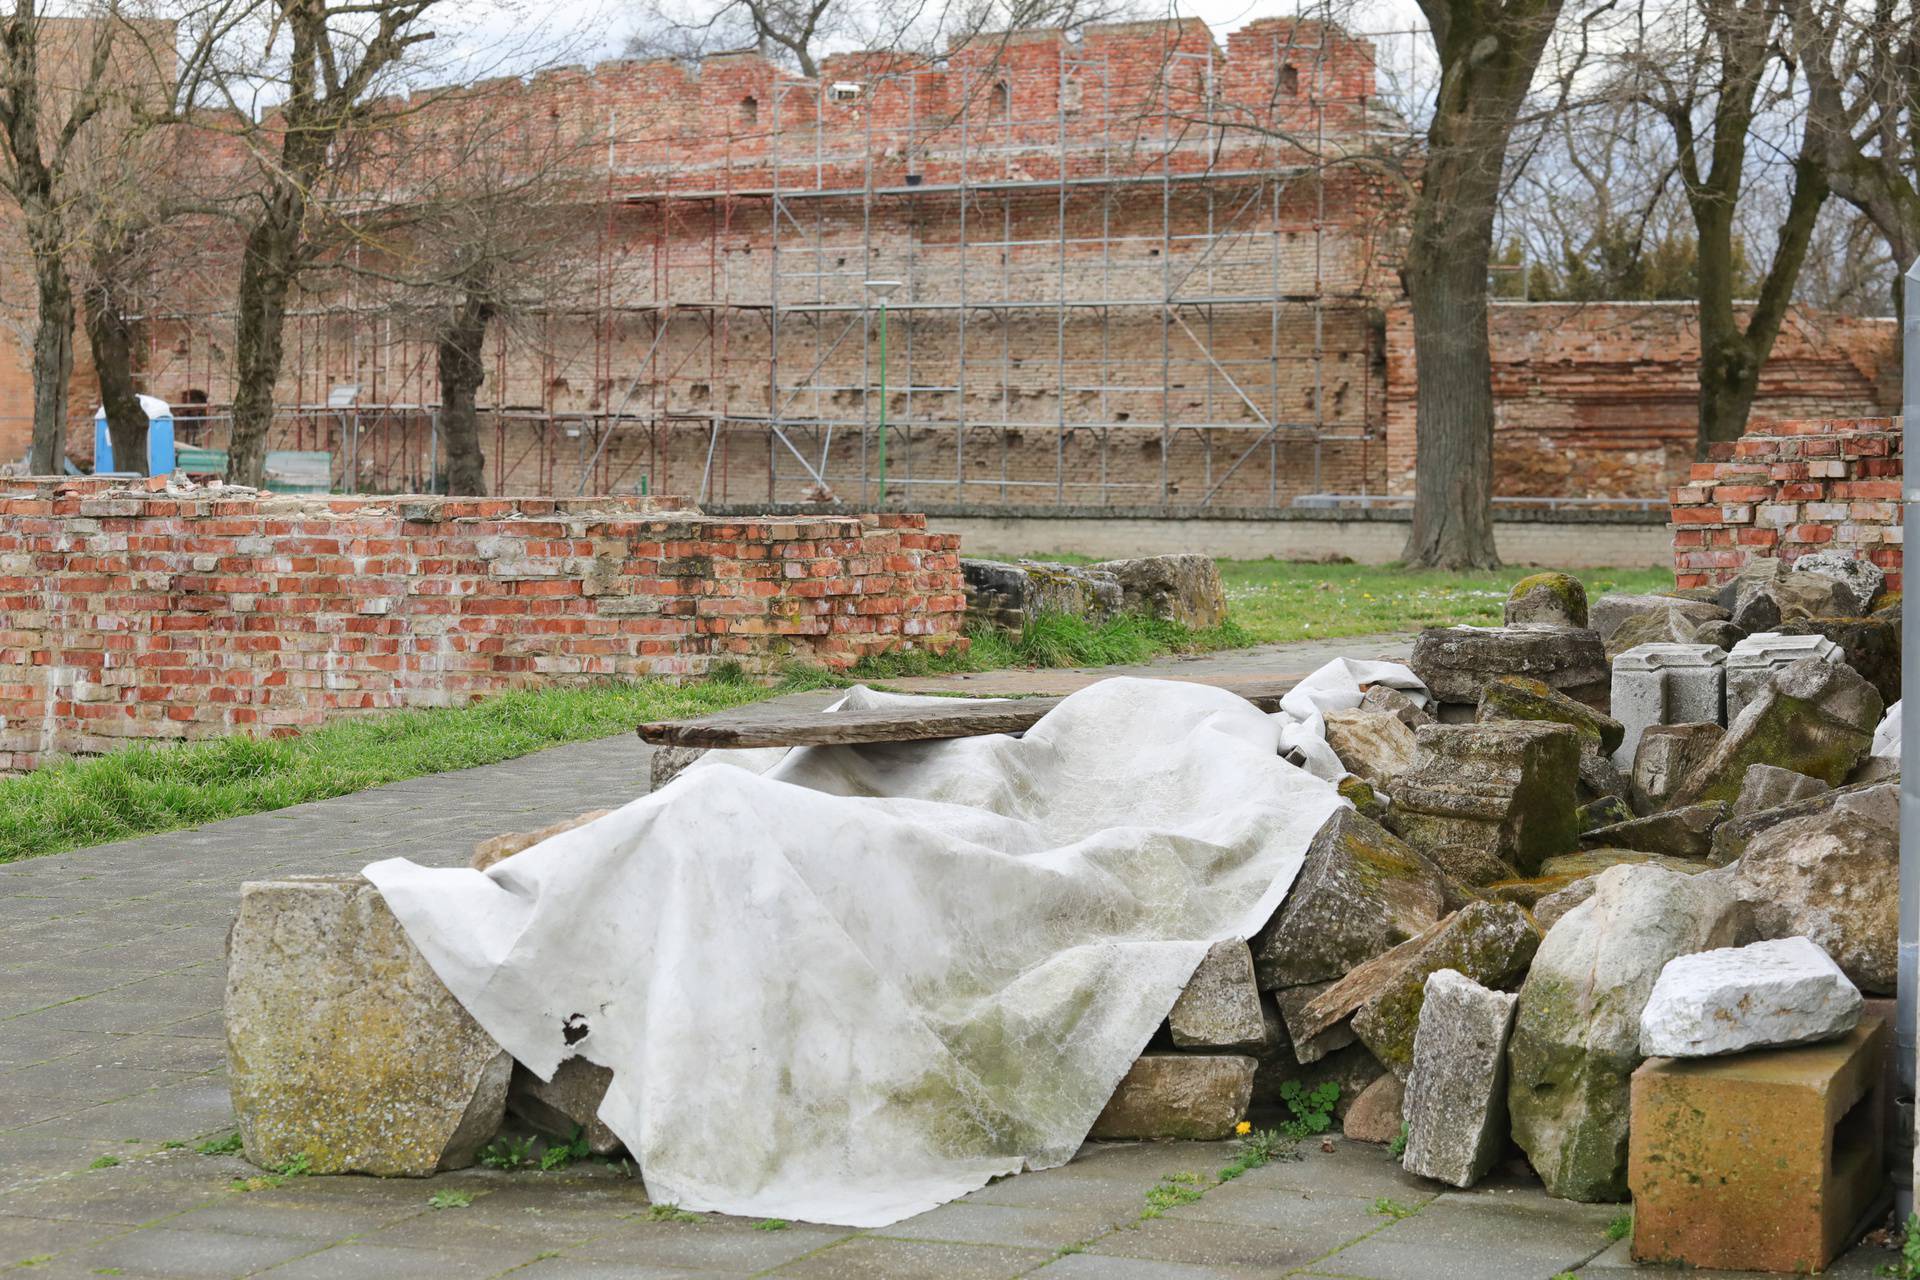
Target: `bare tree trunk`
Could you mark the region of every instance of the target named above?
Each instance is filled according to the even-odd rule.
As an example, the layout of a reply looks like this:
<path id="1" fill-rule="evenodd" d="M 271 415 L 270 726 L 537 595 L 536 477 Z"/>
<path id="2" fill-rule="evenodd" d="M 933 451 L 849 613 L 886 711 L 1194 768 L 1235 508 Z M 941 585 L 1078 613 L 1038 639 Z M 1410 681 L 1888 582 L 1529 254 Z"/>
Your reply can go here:
<path id="1" fill-rule="evenodd" d="M 1706 460 L 1713 444 L 1736 441 L 1745 431 L 1762 372 L 1781 329 L 1829 187 L 1810 146 L 1795 164 L 1793 189 L 1775 253 L 1752 309 L 1742 324 L 1734 300 L 1742 285 L 1735 277 L 1734 195 L 1708 187 L 1689 193 L 1698 236 L 1700 355 L 1696 459 Z"/>
<path id="2" fill-rule="evenodd" d="M 1416 467 L 1414 516 L 1402 559 L 1411 565 L 1455 569 L 1498 567 L 1492 519 L 1493 417 L 1487 299 L 1494 216 L 1510 137 L 1542 51 L 1560 12 L 1561 0 L 1421 0 L 1442 67 L 1404 276 L 1414 319 L 1416 367 Z"/>
<path id="3" fill-rule="evenodd" d="M 249 234 L 238 289 L 235 334 L 236 386 L 226 479 L 231 483 L 260 487 L 264 484 L 267 435 L 273 418 L 275 389 L 283 361 L 286 304 L 295 276 L 305 214 L 305 199 L 298 191 L 283 185 Z"/>
<path id="4" fill-rule="evenodd" d="M 448 493 L 455 495 L 485 495 L 485 460 L 480 443 L 476 405 L 477 392 L 484 380 L 484 342 L 494 307 L 468 293 L 453 310 L 437 341 L 441 410 L 440 424 L 448 459 Z"/>
<path id="5" fill-rule="evenodd" d="M 111 252 L 95 254 L 93 284 L 83 292 L 84 318 L 112 448 L 115 470 L 148 474 L 148 419 L 137 394 L 132 373 L 134 329 L 113 295 L 110 283 L 122 265 Z"/>
<path id="6" fill-rule="evenodd" d="M 61 254 L 61 228 L 58 213 L 42 211 L 29 215 L 27 234 L 33 252 L 37 302 L 37 317 L 32 350 L 34 401 L 30 471 L 35 474 L 56 475 L 65 473 L 66 432 L 73 359 L 74 298 Z"/>
<path id="7" fill-rule="evenodd" d="M 1499 563 L 1492 524 L 1493 468 L 1493 414 L 1486 267 L 1491 248 L 1491 217 L 1477 229 L 1447 225 L 1455 221 L 1478 221 L 1471 212 L 1437 201 L 1424 201 L 1410 245 L 1406 283 L 1413 315 L 1416 368 L 1416 464 L 1414 517 L 1403 559 L 1410 564 L 1455 569 L 1496 567 Z"/>

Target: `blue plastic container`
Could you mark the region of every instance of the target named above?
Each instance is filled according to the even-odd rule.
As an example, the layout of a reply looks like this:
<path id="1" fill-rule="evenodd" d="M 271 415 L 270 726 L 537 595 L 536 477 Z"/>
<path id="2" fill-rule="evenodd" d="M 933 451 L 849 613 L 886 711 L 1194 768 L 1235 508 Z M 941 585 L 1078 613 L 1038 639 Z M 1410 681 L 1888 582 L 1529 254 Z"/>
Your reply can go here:
<path id="1" fill-rule="evenodd" d="M 148 417 L 147 450 L 147 465 L 143 474 L 153 476 L 168 475 L 175 469 L 176 449 L 174 420 L 169 403 L 141 394 L 139 400 Z M 103 407 L 95 412 L 95 473 L 116 471 L 105 411 Z"/>

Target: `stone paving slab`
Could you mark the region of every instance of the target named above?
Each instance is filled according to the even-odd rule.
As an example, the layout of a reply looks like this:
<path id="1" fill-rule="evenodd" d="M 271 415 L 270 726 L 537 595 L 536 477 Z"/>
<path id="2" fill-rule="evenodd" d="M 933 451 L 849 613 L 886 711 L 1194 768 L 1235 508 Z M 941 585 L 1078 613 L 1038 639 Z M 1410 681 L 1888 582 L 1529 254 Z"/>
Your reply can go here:
<path id="1" fill-rule="evenodd" d="M 499 1276 L 647 1280 L 765 1276 L 839 1280 L 1044 1276 L 1049 1280 L 1231 1280 L 1296 1274 L 1366 1280 L 1624 1275 L 1631 1264 L 1606 1231 L 1619 1209 L 1550 1202 L 1533 1180 L 1507 1170 L 1471 1193 L 1410 1177 L 1377 1148 L 1336 1141 L 1214 1187 L 1211 1179 L 1232 1156 L 1227 1143 L 1091 1144 L 1067 1167 L 1019 1176 L 879 1232 L 701 1216 L 691 1222 L 656 1220 L 632 1167 L 596 1162 L 549 1174 L 471 1170 L 420 1181 L 266 1176 L 233 1155 L 199 1155 L 193 1146 L 232 1132 L 220 1018 L 223 942 L 243 880 L 293 872 L 348 872 L 395 853 L 437 866 L 463 863 L 476 841 L 630 800 L 646 788 L 647 750 L 629 734 L 267 814 L 0 867 L 0 1270 L 33 1277 L 272 1277 L 276 1280 Z M 1402 656 L 1405 639 L 1280 647 L 1147 668 L 1190 674 L 1305 671 L 1337 653 Z M 1146 1195 L 1165 1175 L 1192 1173 L 1207 1190 L 1199 1200 L 1148 1217 Z M 1832 1274 L 1862 1280 L 1891 1255 L 1858 1248 Z M 1014 692 L 1014 676 L 977 684 L 948 679 L 947 687 Z M 465 1207 L 431 1208 L 429 1199 L 446 1191 L 472 1197 Z"/>

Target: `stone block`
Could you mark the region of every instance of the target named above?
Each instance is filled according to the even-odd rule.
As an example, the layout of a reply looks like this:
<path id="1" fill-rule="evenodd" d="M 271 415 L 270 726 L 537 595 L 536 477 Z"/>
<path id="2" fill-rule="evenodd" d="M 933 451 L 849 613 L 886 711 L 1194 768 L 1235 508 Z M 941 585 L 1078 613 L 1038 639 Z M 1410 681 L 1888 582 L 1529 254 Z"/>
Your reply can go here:
<path id="1" fill-rule="evenodd" d="M 1429 976 L 1415 1040 L 1406 1096 L 1407 1143 L 1403 1163 L 1407 1171 L 1460 1187 L 1470 1187 L 1487 1174 L 1504 1149 L 1507 1136 L 1507 1048 L 1518 996 L 1491 990 L 1452 970 L 1440 970 Z"/>
<path id="2" fill-rule="evenodd" d="M 1580 807 L 1577 812 L 1578 823 L 1583 840 L 1588 833 L 1632 820 L 1634 816 L 1631 808 L 1625 800 L 1615 795 L 1605 795 Z"/>
<path id="3" fill-rule="evenodd" d="M 1591 897 L 1559 918 L 1542 943 L 1522 986 L 1509 1054 L 1508 1102 L 1515 1137 L 1552 1196 L 1590 1202 L 1618 1201 L 1626 1197 L 1630 1075 L 1640 1062 L 1639 1018 L 1661 970 L 1676 956 L 1736 943 L 1742 915 L 1734 893 L 1708 875 L 1688 876 L 1653 866 L 1616 866 L 1600 874 Z"/>
<path id="4" fill-rule="evenodd" d="M 1386 712 L 1396 715 L 1409 729 L 1416 729 L 1422 725 L 1434 722 L 1434 718 L 1423 703 L 1417 700 L 1404 691 L 1384 685 L 1373 685 L 1367 689 L 1360 704 L 1360 710 Z"/>
<path id="5" fill-rule="evenodd" d="M 533 832 L 507 833 L 492 837 L 477 844 L 468 864 L 472 869 L 483 870 L 506 858 L 551 838 L 608 815 L 612 810 L 594 810 L 552 824 Z"/>
<path id="6" fill-rule="evenodd" d="M 1776 673 L 1792 663 L 1810 658 L 1836 664 L 1845 661 L 1840 646 L 1822 635 L 1787 635 L 1779 632 L 1768 631 L 1750 635 L 1735 646 L 1726 656 L 1726 723 L 1731 724 L 1754 698 L 1769 685 Z"/>
<path id="7" fill-rule="evenodd" d="M 659 791 L 680 774 L 695 761 L 706 754 L 707 748 L 675 746 L 656 746 L 652 751 L 649 762 L 650 791 Z"/>
<path id="8" fill-rule="evenodd" d="M 1709 1059 L 1650 1059 L 1632 1076 L 1630 1184 L 1634 1202 L 1633 1259 L 1705 1269 L 1808 1274 L 1822 1270 L 1839 1254 L 1882 1192 L 1886 1101 L 1882 1060 L 1890 1037 L 1878 1019 L 1865 1019 L 1844 1039 L 1826 1044 Z"/>
<path id="9" fill-rule="evenodd" d="M 1358 1041 L 1349 1021 L 1341 1021 L 1308 1037 L 1296 1038 L 1291 1029 L 1305 1026 L 1304 1011 L 1307 1005 L 1334 984 L 1328 981 L 1277 990 L 1271 993 L 1270 998 L 1287 1030 L 1287 1038 L 1292 1045 L 1295 1060 L 1302 1065 L 1309 1065 Z"/>
<path id="10" fill-rule="evenodd" d="M 1183 1048 L 1259 1050 L 1265 1039 L 1265 1028 L 1250 949 L 1243 939 L 1231 939 L 1212 946 L 1169 1013 L 1168 1026 L 1174 1045 Z"/>
<path id="11" fill-rule="evenodd" d="M 1481 884 L 1534 872 L 1542 858 L 1570 850 L 1576 844 L 1580 737 L 1571 726 L 1543 722 L 1501 721 L 1468 725 L 1431 725 L 1418 730 L 1421 762 L 1397 781 L 1389 826 L 1462 884 Z"/>
<path id="12" fill-rule="evenodd" d="M 1267 929 L 1254 942 L 1255 970 L 1261 989 L 1274 990 L 1333 980 L 1430 927 L 1444 910 L 1445 890 L 1442 875 L 1432 864 L 1385 829 L 1354 811 L 1342 809 L 1330 816 L 1312 840 L 1289 893 Z"/>
<path id="13" fill-rule="evenodd" d="M 1243 1055 L 1152 1053 L 1143 1054 L 1124 1075 L 1088 1135 L 1096 1139 L 1181 1139 L 1211 1141 L 1229 1138 L 1248 1110 L 1257 1060 Z"/>
<path id="14" fill-rule="evenodd" d="M 417 1176 L 468 1166 L 501 1125 L 513 1061 L 466 1013 L 411 943 L 375 888 L 359 876 L 294 878 L 243 884 L 238 914 L 228 937 L 224 1008 L 230 1088 L 246 1155 L 254 1164 L 275 1169 L 303 1159 L 311 1172 Z"/>
<path id="15" fill-rule="evenodd" d="M 1737 799 L 1748 767 L 1772 763 L 1838 786 L 1868 750 L 1884 709 L 1877 692 L 1849 667 L 1811 656 L 1781 668 L 1732 723 L 1706 759 L 1698 765 L 1667 802 L 1675 806 L 1718 800 L 1730 803 Z"/>
<path id="16" fill-rule="evenodd" d="M 1351 1013 L 1354 1033 L 1382 1064 L 1404 1079 L 1412 1064 L 1413 1046 L 1427 976 L 1441 969 L 1454 969 L 1488 986 L 1511 985 L 1525 974 L 1541 939 L 1524 909 L 1511 903 L 1476 901 L 1447 917 L 1420 936 L 1363 965 L 1327 989 L 1306 1006 L 1294 1034 L 1317 1035 Z"/>
<path id="17" fill-rule="evenodd" d="M 1415 734 L 1398 716 L 1388 712 L 1351 709 L 1325 712 L 1324 717 L 1327 743 L 1348 771 L 1370 783 L 1391 790 L 1390 782 L 1415 764 L 1418 752 Z"/>
<path id="18" fill-rule="evenodd" d="M 1664 595 L 1634 595 L 1610 593 L 1594 599 L 1590 609 L 1590 624 L 1611 650 L 1613 637 L 1628 620 L 1643 616 L 1657 616 L 1664 621 L 1669 614 L 1677 615 L 1690 629 L 1707 622 L 1727 619 L 1728 611 L 1717 603 Z"/>
<path id="19" fill-rule="evenodd" d="M 1125 608 L 1123 587 L 1113 574 L 1086 567 L 1038 561 L 1005 562 L 962 558 L 961 562 L 968 625 L 988 626 L 1017 634 L 1032 620 L 1048 613 L 1103 622 L 1121 613 Z"/>
<path id="20" fill-rule="evenodd" d="M 1781 635 L 1823 637 L 1838 646 L 1842 660 L 1869 681 L 1888 705 L 1901 698 L 1901 626 L 1898 618 L 1821 616 L 1782 623 L 1778 629 Z"/>
<path id="21" fill-rule="evenodd" d="M 1723 690 L 1725 651 L 1707 644 L 1641 644 L 1622 653 L 1612 661 L 1611 710 L 1624 731 L 1611 750 L 1615 763 L 1624 770 L 1633 767 L 1640 738 L 1650 726 L 1686 723 L 1721 723 L 1723 716 Z"/>
<path id="22" fill-rule="evenodd" d="M 1722 802 L 1710 802 L 1657 812 L 1646 817 L 1634 818 L 1586 832 L 1580 839 L 1584 846 L 1624 849 L 1660 854 L 1669 857 L 1705 860 L 1711 852 L 1713 831 L 1727 814 L 1728 806 Z"/>
<path id="23" fill-rule="evenodd" d="M 1092 566 L 1093 572 L 1108 574 L 1118 583 L 1121 593 L 1121 610 L 1129 614 L 1177 623 L 1195 631 L 1221 626 L 1227 620 L 1227 603 L 1219 571 L 1213 557 L 1191 553 L 1179 553 L 1103 562 Z"/>
<path id="24" fill-rule="evenodd" d="M 1726 732 L 1717 722 L 1650 725 L 1643 733 L 1633 761 L 1630 783 L 1631 805 L 1638 812 L 1644 814 L 1663 807 L 1693 772 L 1708 759 Z"/>
<path id="25" fill-rule="evenodd" d="M 1827 1041 L 1846 1034 L 1859 1022 L 1863 1001 L 1860 992 L 1826 953 L 1805 937 L 1791 937 L 1679 956 L 1664 967 L 1641 1016 L 1641 1052 L 1651 1057 L 1701 1057 Z"/>
<path id="26" fill-rule="evenodd" d="M 1503 622 L 1507 625 L 1540 624 L 1585 629 L 1589 624 L 1588 600 L 1584 586 L 1576 577 L 1560 572 L 1548 571 L 1533 574 L 1521 579 L 1511 588 L 1503 609 Z"/>
<path id="27" fill-rule="evenodd" d="M 1389 1072 L 1371 1083 L 1355 1098 L 1344 1119 L 1343 1136 L 1352 1141 L 1383 1145 L 1391 1142 L 1399 1134 L 1403 1121 L 1403 1106 L 1405 1087 L 1397 1077 Z"/>
<path id="28" fill-rule="evenodd" d="M 507 1098 L 507 1109 L 541 1132 L 569 1141 L 577 1130 L 584 1137 L 592 1154 L 609 1157 L 624 1151 L 624 1144 L 598 1116 L 598 1111 L 612 1080 L 612 1071 L 577 1057 L 562 1061 L 551 1081 L 543 1081 L 527 1067 L 515 1064 Z"/>
<path id="29" fill-rule="evenodd" d="M 1729 651 L 1748 635 L 1747 631 L 1728 620 L 1702 622 L 1690 635 L 1690 643 L 1711 645 L 1725 651 Z"/>
<path id="30" fill-rule="evenodd" d="M 1488 681 L 1483 688 L 1476 717 L 1481 722 L 1508 720 L 1539 721 L 1570 725 L 1579 732 L 1587 749 L 1596 753 L 1611 753 L 1620 746 L 1625 726 L 1612 717 L 1565 696 L 1542 682 L 1524 677 L 1502 676 Z"/>
<path id="31" fill-rule="evenodd" d="M 1885 584 L 1886 576 L 1881 568 L 1863 557 L 1844 551 L 1823 551 L 1801 555 L 1793 561 L 1792 568 L 1795 573 L 1810 573 L 1835 579 L 1846 584 L 1856 607 L 1850 612 L 1862 614 L 1873 608 Z"/>
<path id="32" fill-rule="evenodd" d="M 1750 908 L 1755 938 L 1805 937 L 1822 948 L 1860 989 L 1872 993 L 1892 993 L 1896 988 L 1898 963 L 1899 833 L 1897 785 L 1889 783 L 1857 792 L 1842 793 L 1830 806 L 1775 824 L 1751 838 L 1732 867 L 1717 873 Z"/>
<path id="33" fill-rule="evenodd" d="M 1742 818 L 1832 790 L 1827 782 L 1787 769 L 1765 764 L 1756 764 L 1749 767 L 1742 781 L 1740 791 L 1728 815 L 1734 818 Z"/>
<path id="34" fill-rule="evenodd" d="M 1463 626 L 1427 629 L 1416 639 L 1408 664 L 1440 703 L 1476 705 L 1487 680 L 1504 674 L 1534 678 L 1587 705 L 1603 708 L 1608 694 L 1608 670 L 1600 635 L 1588 629 L 1531 625 L 1494 628 Z"/>
<path id="35" fill-rule="evenodd" d="M 1893 778 L 1851 783 L 1843 787 L 1830 789 L 1745 815 L 1734 814 L 1716 827 L 1709 861 L 1717 867 L 1735 862 L 1759 834 L 1785 822 L 1822 813 L 1836 807 L 1866 806 L 1870 814 L 1897 813 L 1898 773 Z"/>

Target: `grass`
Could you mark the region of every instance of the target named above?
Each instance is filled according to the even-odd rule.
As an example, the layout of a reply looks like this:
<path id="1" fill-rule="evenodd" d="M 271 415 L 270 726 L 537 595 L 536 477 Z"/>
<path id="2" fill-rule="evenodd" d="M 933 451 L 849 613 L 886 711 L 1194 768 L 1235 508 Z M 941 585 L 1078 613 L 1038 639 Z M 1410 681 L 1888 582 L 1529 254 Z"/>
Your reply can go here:
<path id="1" fill-rule="evenodd" d="M 1234 623 L 1261 643 L 1333 638 L 1453 624 L 1498 625 L 1506 595 L 1513 583 L 1537 570 L 1525 566 L 1472 574 L 1406 570 L 1398 566 L 1309 564 L 1264 560 L 1221 562 L 1221 570 Z M 1673 573 L 1662 568 L 1577 571 L 1591 599 L 1609 591 L 1638 593 L 1672 589 Z"/>
<path id="2" fill-rule="evenodd" d="M 0 778 L 0 863 L 288 807 L 427 774 L 496 763 L 552 746 L 626 732 L 641 721 L 709 714 L 788 692 L 848 683 L 1018 667 L 1094 667 L 1144 662 L 1166 653 L 1215 651 L 1260 643 L 1384 632 L 1446 622 L 1497 623 L 1506 591 L 1527 569 L 1465 575 L 1405 571 L 1393 566 L 1319 565 L 1268 561 L 1222 561 L 1232 618 L 1222 627 L 1197 632 L 1166 622 L 1129 618 L 1098 625 L 1060 616 L 1038 618 L 1018 637 L 975 631 L 965 654 L 904 653 L 867 660 L 841 676 L 799 667 L 771 686 L 729 671 L 690 685 L 648 680 L 508 693 L 471 707 L 396 712 L 339 722 L 292 737 L 265 740 L 241 736 L 54 762 L 21 777 Z M 1586 573 L 1588 592 L 1657 590 L 1671 585 L 1671 574 L 1656 569 Z"/>

